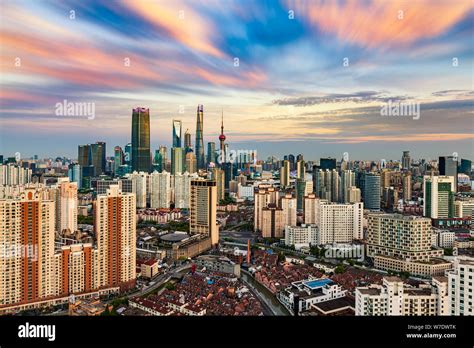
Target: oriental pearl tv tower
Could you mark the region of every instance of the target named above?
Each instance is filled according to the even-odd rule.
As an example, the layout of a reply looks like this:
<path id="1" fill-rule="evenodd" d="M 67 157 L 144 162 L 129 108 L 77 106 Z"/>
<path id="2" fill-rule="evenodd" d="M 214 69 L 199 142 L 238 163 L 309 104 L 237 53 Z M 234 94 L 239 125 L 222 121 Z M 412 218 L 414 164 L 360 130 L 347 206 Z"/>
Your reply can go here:
<path id="1" fill-rule="evenodd" d="M 223 160 L 223 162 L 226 162 L 225 145 L 225 143 L 226 137 L 224 133 L 223 116 L 223 111 L 222 109 L 221 128 L 221 134 L 219 135 L 220 147 L 220 155 Z"/>

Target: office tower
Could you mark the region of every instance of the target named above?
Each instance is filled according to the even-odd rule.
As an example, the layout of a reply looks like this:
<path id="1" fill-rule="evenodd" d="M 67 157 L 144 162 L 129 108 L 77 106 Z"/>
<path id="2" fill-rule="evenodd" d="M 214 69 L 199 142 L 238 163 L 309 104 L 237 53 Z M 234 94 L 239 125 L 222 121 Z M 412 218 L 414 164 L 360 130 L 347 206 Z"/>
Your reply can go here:
<path id="1" fill-rule="evenodd" d="M 136 207 L 139 209 L 146 208 L 147 204 L 147 189 L 148 173 L 142 172 L 134 172 L 125 176 L 132 181 L 132 187 L 136 190 L 132 193 L 134 193 L 136 198 Z"/>
<path id="2" fill-rule="evenodd" d="M 344 202 L 342 203 L 348 202 L 348 200 L 346 196 L 348 191 L 351 187 L 355 186 L 355 173 L 350 170 L 345 170 L 341 172 L 341 176 L 340 197 L 340 202 Z"/>
<path id="3" fill-rule="evenodd" d="M 402 160 L 401 159 L 402 165 L 402 169 L 405 170 L 410 170 L 411 168 L 411 163 L 410 152 L 408 151 L 403 151 Z"/>
<path id="4" fill-rule="evenodd" d="M 68 178 L 59 178 L 56 186 L 58 190 L 58 194 L 56 202 L 56 229 L 59 233 L 66 231 L 69 233 L 75 233 L 77 230 L 77 209 L 78 205 L 77 196 L 77 183 L 73 182 L 70 182 Z"/>
<path id="5" fill-rule="evenodd" d="M 454 180 L 453 185 L 454 183 L 453 192 L 456 193 L 457 191 L 457 174 L 458 165 L 457 158 L 453 156 L 440 156 L 439 159 L 439 175 L 442 176 L 449 176 L 453 177 Z"/>
<path id="6" fill-rule="evenodd" d="M 319 168 L 323 170 L 331 170 L 336 169 L 336 159 L 334 158 L 321 158 L 320 160 L 320 164 Z"/>
<path id="7" fill-rule="evenodd" d="M 184 150 L 181 148 L 172 148 L 171 151 L 171 175 L 180 174 L 184 172 L 183 168 L 184 154 Z"/>
<path id="8" fill-rule="evenodd" d="M 274 204 L 269 204 L 268 206 L 262 209 L 262 215 L 261 230 L 263 238 L 282 238 L 284 235 L 285 223 L 284 225 L 283 209 L 279 208 Z"/>
<path id="9" fill-rule="evenodd" d="M 171 177 L 170 173 L 164 171 L 160 173 L 154 171 L 150 176 L 150 207 L 155 209 L 160 208 L 170 208 L 171 200 Z"/>
<path id="10" fill-rule="evenodd" d="M 211 240 L 211 245 L 217 245 L 219 241 L 219 231 L 216 220 L 217 204 L 217 192 L 216 181 L 195 179 L 191 180 L 190 203 L 190 235 L 199 234 L 208 236 Z"/>
<path id="11" fill-rule="evenodd" d="M 459 167 L 458 173 L 460 173 L 468 175 L 470 178 L 471 176 L 472 160 L 462 159 L 461 160 Z"/>
<path id="12" fill-rule="evenodd" d="M 97 274 L 98 287 L 109 286 L 120 286 L 122 289 L 133 288 L 135 284 L 136 272 L 136 201 L 134 193 L 124 193 L 120 190 L 118 185 L 111 185 L 106 194 L 98 195 L 94 208 L 94 224 L 96 235 L 98 252 L 97 259 L 98 268 L 103 271 Z"/>
<path id="13" fill-rule="evenodd" d="M 346 204 L 328 203 L 320 200 L 318 209 L 319 213 L 319 222 L 318 220 L 319 231 L 318 244 L 343 243 L 350 243 L 354 240 L 361 240 L 363 237 L 363 203 Z"/>
<path id="14" fill-rule="evenodd" d="M 182 124 L 181 120 L 173 120 L 172 123 L 172 147 L 181 148 L 182 142 Z"/>
<path id="15" fill-rule="evenodd" d="M 215 143 L 213 142 L 208 142 L 207 145 L 207 165 L 209 165 L 211 163 L 217 163 L 217 159 L 216 152 Z"/>
<path id="16" fill-rule="evenodd" d="M 450 218 L 454 217 L 454 204 L 455 184 L 454 177 L 450 176 L 424 176 L 423 187 L 424 208 L 423 213 L 424 216 L 432 218 Z"/>
<path id="17" fill-rule="evenodd" d="M 115 146 L 114 151 L 114 172 L 116 176 L 119 171 L 119 169 L 124 163 L 124 154 L 122 148 L 119 146 Z"/>
<path id="18" fill-rule="evenodd" d="M 94 167 L 93 168 L 94 176 L 98 176 L 104 174 L 105 172 L 105 166 L 106 146 L 104 142 L 97 142 L 94 144 L 90 144 L 89 146 L 90 154 L 89 158 L 90 160 L 89 165 Z"/>
<path id="19" fill-rule="evenodd" d="M 282 218 L 283 227 L 286 226 L 290 225 L 291 226 L 295 226 L 297 221 L 297 205 L 296 198 L 293 198 L 291 194 L 286 194 L 285 196 L 281 198 Z"/>
<path id="20" fill-rule="evenodd" d="M 449 314 L 457 316 L 470 316 L 474 315 L 474 308 L 473 301 L 474 287 L 473 283 L 474 275 L 474 258 L 470 257 L 457 257 L 455 260 L 453 269 L 447 272 L 448 280 Z"/>
<path id="21" fill-rule="evenodd" d="M 471 217 L 473 222 L 474 220 L 474 198 L 462 198 L 462 199 L 455 201 L 454 206 L 455 204 L 455 217 L 460 218 L 467 217 Z"/>
<path id="22" fill-rule="evenodd" d="M 225 174 L 223 170 L 219 168 L 214 167 L 213 169 L 212 167 L 212 176 L 211 180 L 216 181 L 217 193 L 217 199 L 218 205 L 225 197 Z"/>
<path id="23" fill-rule="evenodd" d="M 406 271 L 412 274 L 421 275 L 442 275 L 446 269 L 451 268 L 451 263 L 437 259 L 436 262 L 432 262 L 432 258 L 443 257 L 443 249 L 431 249 L 432 242 L 431 237 L 432 232 L 431 219 L 417 216 L 405 216 L 398 214 L 389 214 L 375 213 L 368 216 L 367 239 L 367 255 L 373 259 L 375 267 L 383 270 L 402 271 Z"/>
<path id="24" fill-rule="evenodd" d="M 303 214 L 304 220 L 304 224 L 312 224 L 319 225 L 319 211 L 320 199 L 315 196 L 317 195 L 313 194 L 308 194 L 304 199 L 304 210 Z"/>
<path id="25" fill-rule="evenodd" d="M 280 169 L 280 186 L 283 188 L 289 187 L 290 185 L 290 163 L 288 160 L 284 160 Z"/>
<path id="26" fill-rule="evenodd" d="M 229 190 L 229 184 L 232 179 L 233 181 L 234 175 L 233 173 L 234 169 L 234 164 L 231 162 L 221 163 L 221 168 L 224 172 L 224 185 L 226 190 Z"/>
<path id="27" fill-rule="evenodd" d="M 297 179 L 296 182 L 296 190 L 297 210 L 301 210 L 303 209 L 304 201 L 304 197 L 312 193 L 313 189 L 313 182 L 311 181 L 306 181 L 302 179 Z"/>
<path id="28" fill-rule="evenodd" d="M 223 114 L 223 110 L 222 112 L 221 127 L 221 133 L 219 136 L 220 147 L 220 151 L 219 155 L 222 160 L 223 158 L 223 162 L 227 162 L 225 143 L 226 137 L 224 133 Z"/>
<path id="29" fill-rule="evenodd" d="M 90 149 L 90 145 L 79 145 L 78 148 L 78 162 L 81 167 L 88 166 L 90 165 L 91 161 L 90 156 L 91 154 Z"/>
<path id="30" fill-rule="evenodd" d="M 77 183 L 77 188 L 80 189 L 82 188 L 82 169 L 80 165 L 78 164 L 70 164 L 68 168 L 68 173 L 69 181 Z"/>
<path id="31" fill-rule="evenodd" d="M 259 185 L 254 192 L 254 229 L 256 232 L 262 230 L 262 213 L 263 209 L 267 207 L 270 204 L 274 204 L 276 207 L 278 200 L 278 191 L 274 190 L 276 189 L 270 185 Z"/>
<path id="32" fill-rule="evenodd" d="M 148 108 L 136 107 L 132 112 L 132 132 L 131 136 L 132 140 L 132 148 L 131 163 L 132 171 L 143 171 L 147 173 L 150 171 L 151 165 L 150 140 L 150 114 Z"/>
<path id="33" fill-rule="evenodd" d="M 132 154 L 132 145 L 133 144 L 129 143 L 125 146 L 124 159 L 124 164 L 130 166 L 130 168 L 132 164 L 131 160 Z"/>
<path id="34" fill-rule="evenodd" d="M 305 179 L 305 162 L 302 160 L 298 160 L 296 164 L 297 175 L 297 179 Z"/>
<path id="35" fill-rule="evenodd" d="M 406 202 L 410 201 L 412 196 L 411 187 L 412 189 L 411 180 L 411 174 L 409 173 L 405 173 L 407 174 L 404 174 L 402 179 L 403 181 L 403 200 Z"/>
<path id="36" fill-rule="evenodd" d="M 199 104 L 197 108 L 197 119 L 196 126 L 195 149 L 195 153 L 197 161 L 197 168 L 200 169 L 205 169 L 204 149 L 203 134 L 203 105 Z"/>
<path id="37" fill-rule="evenodd" d="M 191 134 L 189 133 L 188 128 L 185 132 L 184 137 L 184 146 L 186 154 L 192 151 L 193 151 L 192 146 Z"/>
<path id="38" fill-rule="evenodd" d="M 415 286 L 407 284 L 400 278 L 392 276 L 383 278 L 382 285 L 376 284 L 372 284 L 366 287 L 357 287 L 355 293 L 355 316 L 434 316 L 449 315 L 448 292 L 448 283 L 446 277 L 434 277 L 431 281 L 430 286 Z"/>
<path id="39" fill-rule="evenodd" d="M 398 203 L 398 190 L 392 186 L 389 187 L 385 188 L 384 187 L 383 195 L 383 199 L 385 208 L 389 211 L 395 211 L 397 207 Z"/>
<path id="40" fill-rule="evenodd" d="M 51 200 L 43 200 L 41 191 L 31 188 L 25 188 L 25 191 L 20 193 L 18 198 L 0 200 L 0 245 L 5 248 L 4 252 L 11 252 L 10 257 L 0 257 L 0 306 L 22 302 L 32 302 L 55 294 L 54 284 L 52 275 L 56 273 L 53 262 L 55 230 L 55 203 Z"/>
<path id="41" fill-rule="evenodd" d="M 295 157 L 293 154 L 289 154 L 291 155 L 288 155 L 288 160 L 290 168 L 290 171 L 295 170 L 296 166 Z"/>
<path id="42" fill-rule="evenodd" d="M 390 187 L 391 185 L 391 181 L 392 173 L 390 169 L 382 169 L 380 173 L 381 191 L 381 193 L 382 193 L 384 189 Z"/>
<path id="43" fill-rule="evenodd" d="M 196 157 L 192 151 L 190 152 L 188 152 L 185 156 L 185 163 L 186 163 L 185 167 L 185 171 L 186 171 L 192 174 L 193 172 L 194 174 L 197 170 L 197 164 Z"/>
<path id="44" fill-rule="evenodd" d="M 160 145 L 159 150 L 155 150 L 154 162 L 157 171 L 160 172 L 166 170 L 167 154 L 167 149 L 165 146 L 161 146 Z"/>
<path id="45" fill-rule="evenodd" d="M 345 199 L 344 203 L 356 203 L 361 202 L 361 190 L 358 188 L 354 186 L 352 186 L 346 189 Z"/>
<path id="46" fill-rule="evenodd" d="M 380 184 L 380 175 L 373 173 L 368 173 L 365 175 L 364 196 L 364 205 L 366 209 L 371 210 L 380 210 L 380 200 L 381 193 Z"/>

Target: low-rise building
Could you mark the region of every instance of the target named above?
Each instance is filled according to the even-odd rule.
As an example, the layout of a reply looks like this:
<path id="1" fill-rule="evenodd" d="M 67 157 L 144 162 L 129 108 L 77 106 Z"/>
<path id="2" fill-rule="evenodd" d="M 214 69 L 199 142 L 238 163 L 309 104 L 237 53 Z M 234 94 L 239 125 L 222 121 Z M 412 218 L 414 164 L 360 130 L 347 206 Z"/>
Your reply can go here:
<path id="1" fill-rule="evenodd" d="M 200 267 L 206 268 L 207 271 L 219 272 L 233 274 L 240 278 L 240 264 L 235 263 L 228 258 L 223 256 L 215 255 L 203 255 L 196 258 L 196 264 Z"/>

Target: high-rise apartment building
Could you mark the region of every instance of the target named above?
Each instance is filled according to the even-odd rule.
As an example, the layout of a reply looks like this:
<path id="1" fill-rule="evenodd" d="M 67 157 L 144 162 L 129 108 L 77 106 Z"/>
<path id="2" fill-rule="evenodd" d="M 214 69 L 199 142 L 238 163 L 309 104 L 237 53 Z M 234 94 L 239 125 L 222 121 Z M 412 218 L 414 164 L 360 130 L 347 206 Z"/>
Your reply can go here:
<path id="1" fill-rule="evenodd" d="M 449 307 L 449 311 L 450 315 L 474 316 L 474 298 L 473 300 L 474 292 L 474 258 L 470 257 L 457 257 L 454 262 L 454 268 L 448 272 L 448 285 Z"/>
<path id="2" fill-rule="evenodd" d="M 346 243 L 350 243 L 355 240 L 361 240 L 363 237 L 363 203 L 345 204 L 329 203 L 320 201 L 317 209 L 319 213 L 318 224 L 319 229 L 318 238 L 318 244 Z"/>
<path id="3" fill-rule="evenodd" d="M 197 172 L 197 164 L 196 157 L 192 151 L 189 152 L 185 154 L 185 171 L 189 173 L 193 173 Z"/>
<path id="4" fill-rule="evenodd" d="M 154 171 L 150 176 L 150 208 L 169 208 L 171 203 L 171 176 L 169 172 L 164 171 L 160 173 Z"/>
<path id="5" fill-rule="evenodd" d="M 219 241 L 219 229 L 217 225 L 217 189 L 216 182 L 209 180 L 195 179 L 191 180 L 190 203 L 190 235 L 199 234 L 207 236 L 211 239 L 211 245 L 217 245 Z"/>
<path id="6" fill-rule="evenodd" d="M 345 170 L 341 172 L 341 181 L 339 199 L 340 197 L 340 202 L 343 203 L 348 202 L 347 194 L 348 190 L 352 187 L 355 186 L 355 174 L 353 171 L 349 170 Z"/>
<path id="7" fill-rule="evenodd" d="M 412 193 L 411 174 L 409 173 L 405 173 L 402 178 L 403 184 L 403 199 L 406 203 L 407 202 L 411 200 Z"/>
<path id="8" fill-rule="evenodd" d="M 424 176 L 423 185 L 423 196 L 424 200 L 423 211 L 424 216 L 432 218 L 450 218 L 454 217 L 454 204 L 455 184 L 454 177 L 450 176 L 435 176 Z"/>
<path id="9" fill-rule="evenodd" d="M 77 183 L 73 182 L 70 182 L 68 178 L 61 178 L 58 180 L 57 189 L 58 191 L 56 203 L 56 230 L 59 232 L 67 231 L 70 233 L 74 233 L 77 229 L 77 209 L 78 205 L 77 198 Z"/>
<path id="10" fill-rule="evenodd" d="M 263 209 L 267 207 L 270 204 L 274 204 L 276 207 L 278 203 L 278 192 L 275 188 L 270 185 L 260 185 L 255 189 L 254 194 L 254 231 L 262 231 L 263 216 L 262 218 Z"/>
<path id="11" fill-rule="evenodd" d="M 132 140 L 132 149 L 131 161 L 132 171 L 142 171 L 148 173 L 151 168 L 150 137 L 150 113 L 148 108 L 136 107 L 132 112 L 132 132 L 131 136 Z"/>
<path id="12" fill-rule="evenodd" d="M 179 147 L 177 148 L 172 148 L 171 151 L 171 174 L 176 175 L 176 174 L 180 174 L 184 172 L 184 166 L 185 162 L 184 155 L 184 149 Z"/>
<path id="13" fill-rule="evenodd" d="M 402 169 L 404 170 L 408 170 L 408 172 L 411 168 L 411 161 L 410 152 L 408 151 L 403 151 L 402 160 L 401 158 L 402 165 Z"/>
<path id="14" fill-rule="evenodd" d="M 297 221 L 297 200 L 290 194 L 285 194 L 285 196 L 281 198 L 280 205 L 282 209 L 282 219 L 283 227 L 288 226 L 295 226 Z"/>
<path id="15" fill-rule="evenodd" d="M 124 193 L 120 190 L 118 185 L 112 185 L 104 195 L 98 195 L 94 207 L 94 225 L 96 236 L 98 253 L 97 258 L 97 266 L 102 271 L 98 273 L 97 277 L 98 287 L 102 287 L 119 286 L 124 289 L 133 287 L 135 285 L 136 273 L 136 201 L 134 193 Z"/>

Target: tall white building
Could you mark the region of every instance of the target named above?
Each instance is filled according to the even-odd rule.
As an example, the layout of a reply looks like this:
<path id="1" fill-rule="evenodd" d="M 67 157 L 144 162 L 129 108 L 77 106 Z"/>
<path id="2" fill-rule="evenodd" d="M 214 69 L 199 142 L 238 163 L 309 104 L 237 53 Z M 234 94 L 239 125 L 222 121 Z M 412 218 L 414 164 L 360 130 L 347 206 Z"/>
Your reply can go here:
<path id="1" fill-rule="evenodd" d="M 346 243 L 350 243 L 354 240 L 360 240 L 363 236 L 363 203 L 343 204 L 320 202 L 319 207 L 319 235 L 318 244 Z"/>
<path id="2" fill-rule="evenodd" d="M 175 175 L 171 177 L 173 189 L 172 194 L 172 200 L 174 203 L 176 208 L 180 208 L 189 209 L 190 191 L 191 180 L 199 177 L 196 173 L 190 174 L 187 172 L 184 173 Z"/>
<path id="3" fill-rule="evenodd" d="M 259 185 L 254 192 L 254 231 L 261 231 L 263 222 L 263 209 L 267 207 L 269 204 L 273 204 L 278 205 L 278 192 L 275 188 L 270 185 Z"/>
<path id="4" fill-rule="evenodd" d="M 453 270 L 447 272 L 448 279 L 449 299 L 449 313 L 452 315 L 460 315 L 465 316 L 470 315 L 470 316 L 474 315 L 474 258 L 468 257 L 456 257 Z"/>
<path id="5" fill-rule="evenodd" d="M 125 175 L 126 177 L 132 180 L 132 187 L 136 190 L 133 192 L 136 196 L 136 207 L 139 209 L 146 208 L 147 204 L 147 187 L 149 187 L 148 180 L 150 174 L 143 172 L 138 172 L 134 171 L 133 173 Z"/>
<path id="6" fill-rule="evenodd" d="M 78 205 L 77 198 L 77 182 L 70 182 L 68 178 L 60 178 L 57 185 L 58 195 L 57 193 L 56 210 L 57 208 L 56 214 L 57 218 L 56 227 L 59 233 L 66 230 L 73 234 L 77 229 L 77 209 Z"/>
<path id="7" fill-rule="evenodd" d="M 32 169 L 24 168 L 14 163 L 10 163 L 6 165 L 0 164 L 0 185 L 24 185 L 31 182 L 32 173 Z"/>
<path id="8" fill-rule="evenodd" d="M 154 171 L 150 176 L 150 208 L 169 208 L 171 201 L 171 173 L 164 171 L 160 173 Z"/>
<path id="9" fill-rule="evenodd" d="M 405 284 L 399 277 L 383 277 L 383 285 L 372 285 L 368 287 L 358 287 L 355 292 L 356 302 L 356 308 L 355 312 L 356 316 L 432 316 L 449 315 L 448 298 L 447 294 L 448 290 L 447 277 L 438 276 L 432 278 L 432 284 L 425 284 L 415 287 Z"/>

